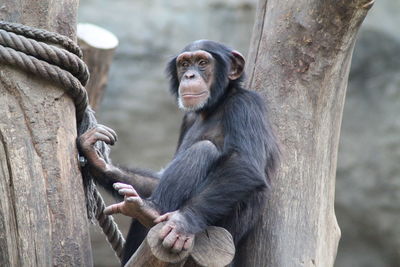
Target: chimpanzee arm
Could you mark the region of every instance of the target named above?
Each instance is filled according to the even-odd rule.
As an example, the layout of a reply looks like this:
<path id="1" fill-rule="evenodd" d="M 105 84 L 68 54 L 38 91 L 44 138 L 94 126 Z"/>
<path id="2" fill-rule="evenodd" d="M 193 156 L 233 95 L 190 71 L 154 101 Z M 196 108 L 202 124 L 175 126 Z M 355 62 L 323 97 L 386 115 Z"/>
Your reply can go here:
<path id="1" fill-rule="evenodd" d="M 115 191 L 113 187 L 113 184 L 118 182 L 128 184 L 133 186 L 137 192 L 142 198 L 146 198 L 150 196 L 158 184 L 159 182 L 159 178 L 158 174 L 149 170 L 134 168 L 118 167 L 111 164 L 107 164 L 105 171 L 100 172 L 91 167 L 92 171 L 96 173 L 94 176 L 97 182 L 111 193 L 115 194 Z"/>
<path id="2" fill-rule="evenodd" d="M 77 141 L 79 150 L 88 160 L 88 165 L 84 167 L 95 177 L 97 182 L 113 194 L 115 191 L 112 186 L 115 182 L 120 182 L 132 185 L 141 197 L 149 197 L 157 185 L 159 180 L 158 174 L 150 171 L 135 169 L 123 169 L 106 162 L 105 160 L 100 157 L 94 145 L 98 141 L 103 141 L 111 145 L 115 143 L 117 138 L 115 132 L 111 129 L 103 125 L 99 125 L 96 127 L 89 130 L 80 136 Z"/>

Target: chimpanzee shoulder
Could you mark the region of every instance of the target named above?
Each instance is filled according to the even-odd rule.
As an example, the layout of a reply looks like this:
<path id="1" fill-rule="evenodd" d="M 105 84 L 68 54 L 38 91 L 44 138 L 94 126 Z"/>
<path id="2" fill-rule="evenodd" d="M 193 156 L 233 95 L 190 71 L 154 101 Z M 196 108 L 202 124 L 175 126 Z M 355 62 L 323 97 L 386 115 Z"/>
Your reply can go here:
<path id="1" fill-rule="evenodd" d="M 256 166 L 265 170 L 266 175 L 269 176 L 274 171 L 279 160 L 279 148 L 277 144 L 276 139 L 268 119 L 267 109 L 261 96 L 257 92 L 239 88 L 234 91 L 226 100 L 224 104 L 224 112 L 222 124 L 225 137 L 224 144 L 224 151 L 233 151 L 240 154 L 249 160 L 249 164 Z"/>
<path id="2" fill-rule="evenodd" d="M 254 130 L 263 131 L 267 131 L 266 126 L 265 118 L 267 111 L 264 102 L 262 98 L 257 92 L 248 90 L 246 89 L 240 88 L 234 90 L 234 92 L 230 94 L 223 105 L 224 109 L 224 120 L 223 122 L 227 132 L 234 131 L 241 131 L 243 134 L 247 132 L 247 134 L 245 135 L 262 134 L 264 133 L 262 132 L 253 133 Z"/>

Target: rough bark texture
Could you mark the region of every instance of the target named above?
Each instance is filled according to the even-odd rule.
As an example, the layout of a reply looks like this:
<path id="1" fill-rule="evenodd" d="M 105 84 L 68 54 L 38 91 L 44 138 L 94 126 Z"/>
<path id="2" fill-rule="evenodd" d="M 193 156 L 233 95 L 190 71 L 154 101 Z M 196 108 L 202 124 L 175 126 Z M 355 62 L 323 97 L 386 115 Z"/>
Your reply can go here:
<path id="1" fill-rule="evenodd" d="M 78 24 L 78 41 L 83 53 L 83 57 L 84 61 L 88 66 L 90 73 L 90 79 L 86 87 L 89 97 L 90 104 L 93 109 L 96 110 L 101 101 L 108 79 L 108 74 L 113 58 L 116 47 L 117 49 L 118 42 L 117 38 L 111 33 L 97 26 L 89 24 Z"/>
<path id="2" fill-rule="evenodd" d="M 59 88 L 43 80 L 6 66 L 0 66 L 0 210 L 0 265 L 5 266 L 92 266 L 92 258 L 81 175 L 77 164 L 75 107 L 71 99 Z M 44 0 L 1 0 L 0 18 L 7 21 L 16 22 L 57 32 L 75 39 L 76 15 L 79 0 L 62 0 L 58 1 Z"/>
<path id="3" fill-rule="evenodd" d="M 258 12 L 250 48 L 247 72 L 249 76 L 248 87 L 260 92 L 269 106 L 270 114 L 282 147 L 282 162 L 279 172 L 272 182 L 272 189 L 268 196 L 268 202 L 263 216 L 249 240 L 245 251 L 239 251 L 241 262 L 238 266 L 277 266 L 281 267 L 306 266 L 333 266 L 336 255 L 340 232 L 334 212 L 334 196 L 337 154 L 342 114 L 352 53 L 358 29 L 372 4 L 369 0 L 331 0 L 325 1 L 311 0 L 289 0 L 284 2 L 277 0 L 259 0 Z"/>

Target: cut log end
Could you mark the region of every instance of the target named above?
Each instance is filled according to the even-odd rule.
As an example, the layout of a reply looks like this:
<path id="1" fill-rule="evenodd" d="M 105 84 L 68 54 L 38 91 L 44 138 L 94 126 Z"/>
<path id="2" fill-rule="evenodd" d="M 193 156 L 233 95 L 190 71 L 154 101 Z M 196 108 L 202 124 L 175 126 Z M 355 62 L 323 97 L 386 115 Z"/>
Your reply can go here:
<path id="1" fill-rule="evenodd" d="M 77 28 L 77 32 L 78 38 L 86 43 L 90 46 L 95 47 L 99 49 L 115 49 L 118 45 L 119 42 L 116 36 L 112 33 L 102 28 L 92 24 L 84 23 L 80 23 Z"/>
<path id="2" fill-rule="evenodd" d="M 207 230 L 203 232 L 196 235 L 195 243 L 191 256 L 194 260 L 199 266 L 220 267 L 226 266 L 233 260 L 235 253 L 235 248 L 231 234 L 225 229 L 220 227 L 210 226 Z"/>
<path id="3" fill-rule="evenodd" d="M 110 32 L 95 25 L 89 24 L 78 24 L 78 41 L 83 53 L 83 59 L 89 68 L 90 74 L 90 78 L 89 83 L 85 86 L 88 93 L 91 107 L 96 110 L 102 98 L 108 79 L 108 74 L 113 58 L 114 52 L 118 44 L 118 39 Z"/>

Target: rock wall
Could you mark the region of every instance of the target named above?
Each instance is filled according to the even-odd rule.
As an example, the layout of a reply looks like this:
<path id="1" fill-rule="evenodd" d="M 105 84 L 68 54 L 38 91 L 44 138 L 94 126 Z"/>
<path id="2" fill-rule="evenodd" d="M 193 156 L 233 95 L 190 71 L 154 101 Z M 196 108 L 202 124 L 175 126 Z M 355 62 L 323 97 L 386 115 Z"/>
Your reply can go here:
<path id="1" fill-rule="evenodd" d="M 226 43 L 246 54 L 249 44 L 256 8 L 256 0 L 205 0 L 201 1 L 125 0 L 112 1 L 102 0 L 81 0 L 80 21 L 93 23 L 108 29 L 118 36 L 120 43 L 112 69 L 108 88 L 98 114 L 99 120 L 117 130 L 120 140 L 113 150 L 112 155 L 114 161 L 123 164 L 159 169 L 170 160 L 175 148 L 181 115 L 167 91 L 168 87 L 164 74 L 164 63 L 186 44 L 197 39 L 212 39 Z M 337 216 L 343 234 L 335 267 L 400 267 L 400 66 L 400 26 L 400 0 L 379 0 L 375 5 L 364 23 L 355 52 L 344 113 L 338 167 L 336 206 Z M 97 229 L 93 228 L 93 243 L 95 266 L 118 266 L 112 251 Z M 128 224 L 127 218 L 117 217 L 125 232 Z"/>
<path id="2" fill-rule="evenodd" d="M 339 224 L 342 230 L 342 238 L 339 249 L 336 266 L 373 267 L 385 266 L 395 267 L 400 266 L 400 119 L 400 56 L 395 56 L 400 50 L 400 42 L 383 31 L 365 29 L 361 34 L 355 51 L 347 97 L 343 116 L 342 135 L 339 152 L 336 193 L 336 210 Z"/>

